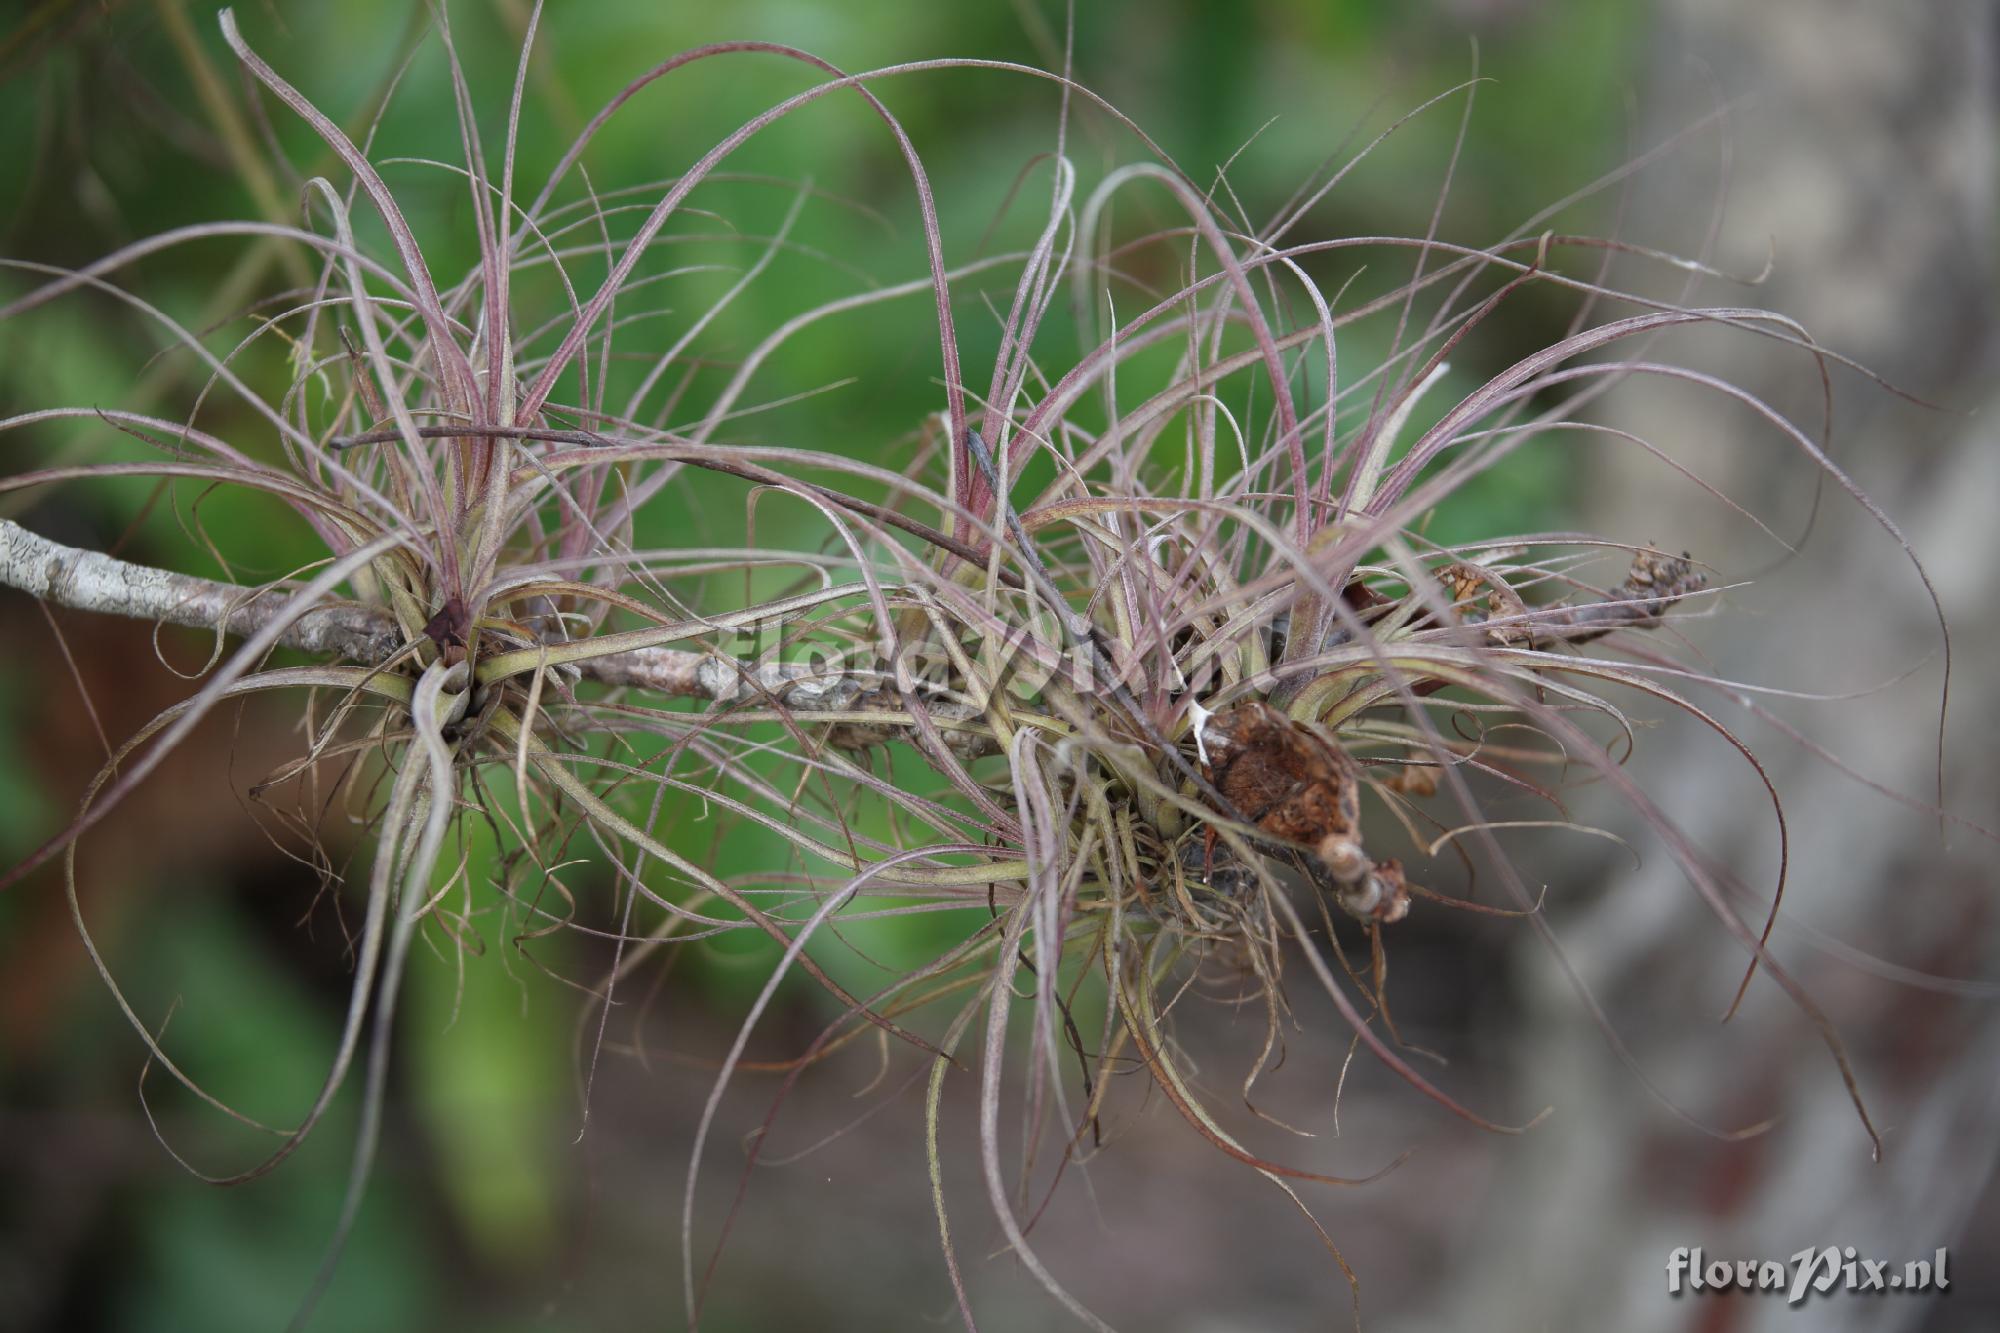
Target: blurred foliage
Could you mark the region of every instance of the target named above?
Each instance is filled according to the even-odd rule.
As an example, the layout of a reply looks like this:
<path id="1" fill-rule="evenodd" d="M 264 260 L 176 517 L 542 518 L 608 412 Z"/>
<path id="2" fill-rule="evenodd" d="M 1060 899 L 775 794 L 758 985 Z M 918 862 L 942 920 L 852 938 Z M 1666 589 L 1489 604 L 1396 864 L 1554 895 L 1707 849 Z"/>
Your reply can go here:
<path id="1" fill-rule="evenodd" d="M 1440 234 L 1479 245 L 1623 160 L 1642 10 L 1596 0 L 1382 4 L 1374 0 L 1094 0 L 1077 6 L 1076 74 L 1134 117 L 1199 181 L 1230 161 L 1228 181 L 1251 218 L 1269 218 L 1320 166 L 1477 69 L 1482 77 Z M 596 1327 L 562 1297 L 587 1205 L 578 1158 L 577 992 L 542 974 L 594 975 L 574 943 L 521 939 L 527 927 L 483 886 L 496 848 L 480 828 L 467 852 L 483 951 L 463 960 L 435 930 L 412 967 L 387 1152 L 318 1327 Z M 109 1127 L 101 1149 L 35 1162 L 32 1136 L 8 1135 L 0 1306 L 53 1326 L 228 1330 L 280 1327 L 306 1289 L 333 1221 L 351 1144 L 352 1087 L 308 1148 L 270 1179 L 215 1192 L 182 1175 L 148 1135 L 132 1093 L 143 1055 L 80 954 L 51 876 L 0 901 L 0 969 L 8 972 L 0 1083 L 9 1121 L 89 1110 Z M 261 193 L 202 96 L 205 82 L 242 116 L 247 100 L 205 3 L 29 4 L 0 22 L 0 255 L 73 266 L 155 230 L 295 205 L 291 176 L 330 170 L 323 147 L 272 103 L 262 109 L 288 163 Z M 101 837 L 124 848 L 86 857 L 88 908 L 147 1022 L 175 1011 L 174 1045 L 248 1109 L 283 1121 L 308 1100 L 325 1068 L 343 1000 L 339 905 L 316 899 L 313 876 L 273 854 L 217 785 L 157 782 L 154 843 L 115 820 Z M 849 70 L 944 54 L 1058 65 L 1062 15 L 1043 1 L 760 0 L 723 6 L 554 5 L 544 17 L 521 134 L 522 179 L 533 183 L 599 103 L 658 58 L 704 41 L 746 36 L 802 46 Z M 856 99 L 830 99 L 758 136 L 729 169 L 810 182 L 849 204 L 809 200 L 792 239 L 824 258 L 782 263 L 782 281 L 753 285 L 719 320 L 718 340 L 743 345 L 812 300 L 923 274 L 916 210 L 894 143 Z M 1011 243 L 1034 210 L 1016 210 L 985 240 L 1021 172 L 1054 146 L 1056 88 L 1013 75 L 962 70 L 916 74 L 876 86 L 910 131 L 932 177 L 950 260 Z M 935 327 L 923 297 L 830 324 L 786 350 L 786 385 L 848 384 L 760 419 L 754 430 L 864 457 L 901 458 L 936 398 Z M 51 534 L 202 573 L 269 578 L 314 558 L 310 533 L 243 491 L 158 498 L 136 478 L 34 496 L 33 523 Z M 58 402 L 183 409 L 189 390 L 146 326 L 101 301 L 72 300 L 37 316 L 32 337 L 0 327 L 0 409 Z M 95 743 L 43 734 L 76 695 L 37 611 L 5 593 L 0 633 L 41 646 L 0 656 L 0 851 L 17 855 L 48 834 L 95 764 Z M 423 8 L 400 0 L 244 1 L 239 15 L 254 44 L 319 104 L 355 129 L 421 28 Z M 670 176 L 743 120 L 811 82 L 798 65 L 748 55 L 697 68 L 651 89 L 596 142 L 592 182 L 612 187 Z M 1451 155 L 1463 102 L 1452 98 L 1410 122 L 1304 224 L 1313 235 L 1423 233 Z M 278 260 L 256 244 L 209 242 L 145 262 L 139 287 L 190 327 L 207 328 L 285 280 Z M 490 161 L 497 155 L 526 0 L 460 0 L 452 13 Z M 446 63 L 435 38 L 422 43 L 377 134 L 375 157 L 461 158 Z M 1562 454 L 1528 451 L 1471 492 L 1489 532 L 1548 526 L 1568 498 Z M 413 162 L 387 171 L 440 273 L 475 261 L 460 179 Z M 641 540 L 728 545 L 751 531 L 741 485 L 681 486 L 644 517 Z M 746 260 L 794 202 L 791 187 L 749 181 L 706 188 L 698 202 L 718 211 L 716 249 Z M 739 933 L 675 985 L 677 1040 L 703 993 L 726 1025 L 769 958 Z M 1560 333 L 1569 310 L 1531 290 L 1465 351 L 1467 383 Z M 865 990 L 870 963 L 926 957 L 942 924 L 858 924 L 826 962 Z M 246 1149 L 179 1090 L 150 1081 L 167 1138 L 210 1170 Z M 127 677 L 154 672 L 139 629 L 118 661 L 84 669 L 113 741 L 147 716 L 121 705 Z M 737 856 L 688 803 L 661 816 L 675 843 L 727 876 Z M 119 442 L 81 430 L 7 439 L 15 457 L 115 456 Z M 1085 116 L 1073 153 L 1087 164 L 1134 160 L 1140 150 L 1100 116 Z M 969 296 L 959 325 L 969 382 L 982 388 L 997 337 Z M 774 1292 L 722 1314 L 716 1327 L 787 1327 L 787 1296 Z M 659 1257 L 664 1262 L 682 1144 L 662 1143 Z M 66 1232 L 41 1227 L 49 1190 L 96 1200 Z M 200 838 L 200 860 L 160 856 L 180 829 L 230 825 Z M 732 279 L 728 273 L 690 279 L 685 309 L 702 309 Z M 231 563 L 214 565 L 183 537 L 196 518 Z M 1330 292 L 1354 274 L 1337 256 L 1313 271 Z M 285 373 L 262 346 L 242 368 L 253 378 Z M 774 503 L 754 515 L 762 534 L 792 519 Z M 270 167 L 255 119 L 244 118 L 250 152 Z M 1602 202 L 1565 224 L 1609 226 Z M 197 666 L 206 648 L 184 642 L 173 660 Z M 1045 365 L 1064 354 L 1056 319 Z M 1370 365 L 1365 339 L 1341 355 Z"/>

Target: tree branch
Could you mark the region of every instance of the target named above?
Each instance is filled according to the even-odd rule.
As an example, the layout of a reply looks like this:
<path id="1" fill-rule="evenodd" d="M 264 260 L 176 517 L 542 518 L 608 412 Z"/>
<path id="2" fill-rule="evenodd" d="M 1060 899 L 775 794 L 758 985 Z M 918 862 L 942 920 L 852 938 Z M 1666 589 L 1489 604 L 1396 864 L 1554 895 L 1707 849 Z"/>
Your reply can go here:
<path id="1" fill-rule="evenodd" d="M 113 614 L 246 637 L 265 627 L 285 609 L 281 589 L 255 589 L 136 564 L 93 551 L 70 547 L 40 536 L 10 520 L 0 519 L 0 584 L 65 608 Z M 757 696 L 758 688 L 802 696 L 784 700 L 791 706 L 811 706 L 799 686 L 804 669 L 772 663 L 754 672 L 755 686 L 725 661 L 697 651 L 645 647 L 577 664 L 585 677 L 610 685 L 636 686 L 667 695 L 730 702 Z M 387 661 L 404 643 L 401 632 L 388 612 L 354 603 L 339 603 L 309 609 L 284 631 L 278 642 L 285 647 L 371 666 Z"/>
<path id="2" fill-rule="evenodd" d="M 248 636 L 267 626 L 283 609 L 284 599 L 272 590 L 251 589 L 127 562 L 101 553 L 69 547 L 34 534 L 13 521 L 0 519 L 0 584 L 60 606 Z M 317 655 L 332 655 L 370 666 L 386 660 L 401 645 L 401 634 L 388 613 L 350 603 L 314 607 L 299 618 L 280 638 L 280 644 Z"/>

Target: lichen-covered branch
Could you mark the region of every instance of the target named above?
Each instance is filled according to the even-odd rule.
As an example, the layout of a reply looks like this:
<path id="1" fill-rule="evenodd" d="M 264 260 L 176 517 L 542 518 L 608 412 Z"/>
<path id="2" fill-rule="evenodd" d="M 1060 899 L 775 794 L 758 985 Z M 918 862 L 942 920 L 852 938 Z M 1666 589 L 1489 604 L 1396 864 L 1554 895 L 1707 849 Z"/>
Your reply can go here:
<path id="1" fill-rule="evenodd" d="M 128 562 L 101 553 L 69 547 L 32 533 L 13 521 L 0 519 L 0 584 L 60 606 L 248 636 L 269 625 L 283 610 L 287 601 L 281 593 L 247 588 Z M 318 655 L 336 656 L 369 666 L 388 659 L 400 644 L 402 638 L 390 615 L 349 602 L 316 607 L 303 614 L 279 639 L 283 645 Z"/>
<path id="2" fill-rule="evenodd" d="M 282 615 L 287 599 L 283 589 L 255 589 L 138 564 L 46 539 L 9 520 L 0 519 L 0 585 L 66 608 L 124 616 L 247 637 Z M 574 662 L 578 676 L 606 685 L 639 688 L 658 694 L 730 704 L 773 702 L 795 712 L 828 714 L 899 709 L 893 690 L 883 697 L 880 680 L 852 675 L 830 678 L 812 663 L 749 663 L 708 652 L 648 646 Z M 281 646 L 370 666 L 383 664 L 403 646 L 403 636 L 387 611 L 349 602 L 316 607 L 302 614 L 277 640 Z"/>
<path id="3" fill-rule="evenodd" d="M 0 583 L 56 605 L 243 636 L 253 635 L 282 613 L 288 600 L 280 589 L 253 589 L 138 564 L 46 539 L 10 520 L 0 519 Z M 607 684 L 635 686 L 674 696 L 729 700 L 753 692 L 732 669 L 720 670 L 708 653 L 648 647 L 578 664 L 584 676 Z M 387 661 L 404 643 L 398 627 L 386 611 L 353 603 L 336 603 L 306 610 L 278 639 L 282 646 L 371 666 Z"/>
<path id="4" fill-rule="evenodd" d="M 0 519 L 0 584 L 61 606 L 249 637 L 283 614 L 288 599 L 281 588 L 255 589 L 150 567 L 55 542 Z M 833 676 L 811 663 L 745 662 L 714 652 L 648 646 L 578 660 L 560 669 L 601 684 L 726 704 L 774 703 L 794 712 L 820 714 L 902 711 L 902 697 L 881 674 L 848 671 Z M 1473 582 L 1493 584 L 1500 614 L 1490 632 L 1497 641 L 1528 643 L 1558 638 L 1579 645 L 1622 627 L 1651 628 L 1678 601 L 1705 583 L 1688 561 L 1642 552 L 1626 581 L 1607 602 L 1529 611 L 1511 591 L 1476 567 L 1459 565 L 1446 570 L 1449 590 L 1463 603 Z M 277 640 L 282 646 L 371 666 L 386 662 L 405 644 L 396 623 L 387 611 L 349 602 L 314 607 L 298 617 Z M 962 717 L 978 709 L 934 699 L 952 717 Z M 1460 614 L 1468 621 L 1486 622 L 1488 612 L 1469 607 Z"/>

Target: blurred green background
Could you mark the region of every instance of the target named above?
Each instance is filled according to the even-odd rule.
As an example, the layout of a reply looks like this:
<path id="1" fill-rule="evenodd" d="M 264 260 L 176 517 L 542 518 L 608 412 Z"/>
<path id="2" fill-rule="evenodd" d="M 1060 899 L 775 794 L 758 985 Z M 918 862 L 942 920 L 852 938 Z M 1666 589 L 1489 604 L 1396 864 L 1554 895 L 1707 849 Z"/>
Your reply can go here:
<path id="1" fill-rule="evenodd" d="M 581 1136 L 575 993 L 540 972 L 585 973 L 560 938 L 523 952 L 493 938 L 460 978 L 443 950 L 420 949 L 409 978 L 383 1158 L 317 1327 L 575 1329 L 675 1326 L 681 1301 L 673 1245 L 688 1129 L 707 1081 L 701 1069 L 607 1055 Z M 1076 75 L 1130 114 L 1199 181 L 1234 156 L 1228 180 L 1252 218 L 1270 217 L 1315 171 L 1475 69 L 1484 75 L 1440 234 L 1481 245 L 1628 155 L 1645 14 L 1638 3 L 1119 0 L 1078 6 Z M 297 1308 L 331 1229 L 349 1160 L 356 1086 L 297 1158 L 251 1186 L 213 1190 L 177 1169 L 150 1133 L 136 1095 L 144 1054 L 84 957 L 54 877 L 45 874 L 0 901 L 0 1327 L 275 1329 Z M 92 928 L 138 1012 L 244 1111 L 286 1123 L 316 1088 L 346 1003 L 341 915 L 207 775 L 226 764 L 242 786 L 288 750 L 285 712 L 260 705 L 191 746 L 91 840 L 82 858 Z M 257 161 L 270 160 L 209 4 L 44 2 L 0 18 L 0 256 L 74 267 L 152 231 L 294 207 L 287 171 L 247 175 L 215 102 L 231 107 Z M 805 47 L 849 71 L 943 54 L 1053 64 L 1063 16 L 1047 3 L 756 0 L 726 5 L 557 4 L 545 15 L 522 128 L 522 178 L 532 184 L 597 105 L 652 62 L 702 41 L 751 37 Z M 839 1146 L 839 1194 L 796 1213 L 829 1230 L 825 1250 L 754 1211 L 732 1243 L 704 1327 L 731 1329 L 928 1327 L 950 1311 L 921 1185 L 917 1103 L 908 1096 Z M 55 829 L 103 753 L 98 728 L 114 742 L 188 689 L 153 661 L 147 629 L 57 613 L 62 641 L 25 598 L 0 592 L 0 859 L 19 858 Z M 853 99 L 831 98 L 754 141 L 730 168 L 800 180 L 877 212 L 814 202 L 793 238 L 823 256 L 751 287 L 714 327 L 712 344 L 740 347 L 812 300 L 924 273 L 912 190 L 887 134 Z M 927 164 L 952 262 L 973 257 L 1022 168 L 1053 147 L 1057 97 L 1051 85 L 1000 73 L 945 70 L 877 84 Z M 851 378 L 853 385 L 769 416 L 755 432 L 863 457 L 897 459 L 936 404 L 936 326 L 921 296 L 800 342 L 766 386 L 773 395 Z M 145 323 L 107 302 L 79 298 L 0 329 L 0 411 L 67 403 L 185 412 L 192 384 Z M 798 66 L 751 55 L 692 69 L 651 90 L 599 138 L 589 166 L 599 190 L 671 176 L 746 117 L 806 85 Z M 246 4 L 238 17 L 260 54 L 350 128 L 416 38 L 424 12 L 405 3 Z M 1422 234 L 1451 153 L 1463 102 L 1454 98 L 1413 121 L 1316 209 L 1300 234 Z M 206 574 L 224 572 L 186 541 L 174 506 L 148 506 L 149 485 L 117 481 L 0 501 L 50 536 Z M 239 240 L 186 246 L 139 266 L 133 285 L 192 327 L 206 328 L 286 280 L 282 267 Z M 496 161 L 526 3 L 461 0 L 450 11 L 490 161 Z M 377 135 L 373 157 L 460 159 L 447 67 L 435 35 L 425 38 Z M 762 959 L 713 949 L 662 1008 L 662 1044 L 713 1056 L 726 1042 Z M 315 556 L 310 536 L 267 503 L 224 492 L 199 510 L 238 578 L 273 576 Z M 474 262 L 463 184 L 433 169 L 385 167 L 440 274 Z M 1567 522 L 1569 469 L 1527 454 L 1477 496 L 1495 532 Z M 155 1075 L 146 1083 L 169 1143 L 207 1171 L 238 1169 L 256 1144 Z M 1562 332 L 1572 308 L 1531 290 L 1454 361 L 1470 382 Z M 743 535 L 742 487 L 680 488 L 645 520 L 652 537 L 726 545 Z M 703 196 L 745 234 L 767 235 L 792 199 L 787 189 L 746 182 Z M 111 457 L 103 432 L 39 430 L 6 436 L 10 470 L 73 448 Z M 331 170 L 308 130 L 266 98 L 262 113 L 294 169 Z M 1055 1313 L 1026 1281 L 999 1282 L 994 1327 L 1035 1327 Z M 998 339 L 968 300 L 959 324 L 968 381 L 983 389 Z M 1092 169 L 1141 156 L 1103 117 L 1089 117 L 1077 157 Z M 727 1204 L 735 1134 L 756 1121 L 753 1097 L 725 1125 L 714 1205 Z M 909 1208 L 872 1227 L 867 1199 L 895 1182 Z M 795 1050 L 813 1029 L 810 1004 L 784 1029 L 768 1049 Z M 1010 213 L 994 244 L 1016 243 L 1036 220 L 1033 204 Z M 255 351 L 244 370 L 262 383 L 285 371 L 277 351 Z M 168 656 L 192 670 L 206 646 L 170 633 Z M 1564 219 L 1576 231 L 1609 225 L 1602 200 Z M 1346 260 L 1315 270 L 1330 291 L 1354 270 Z M 97 713 L 78 708 L 65 644 Z M 713 250 L 742 264 L 756 251 L 724 237 Z M 221 403 L 203 419 L 219 429 L 243 422 Z M 29 275 L 2 273 L 0 292 L 23 291 Z M 974 1215 L 970 1252 L 990 1245 Z"/>

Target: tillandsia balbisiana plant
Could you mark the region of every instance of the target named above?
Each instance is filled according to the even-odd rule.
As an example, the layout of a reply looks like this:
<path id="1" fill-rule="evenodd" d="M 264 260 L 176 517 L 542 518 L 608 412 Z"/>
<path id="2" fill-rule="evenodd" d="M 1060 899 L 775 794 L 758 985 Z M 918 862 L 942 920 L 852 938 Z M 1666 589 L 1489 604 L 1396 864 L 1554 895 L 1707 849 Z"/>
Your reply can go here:
<path id="1" fill-rule="evenodd" d="M 1763 947 L 1784 883 L 1758 899 L 1687 840 L 1620 764 L 1639 732 L 1622 699 L 1661 704 L 1752 754 L 1685 690 L 1718 687 L 1671 625 L 1717 605 L 1717 575 L 1659 535 L 1489 531 L 1445 543 L 1431 521 L 1532 439 L 1567 435 L 1671 455 L 1582 415 L 1607 386 L 1634 374 L 1686 380 L 1748 411 L 1909 547 L 1801 428 L 1741 389 L 1650 356 L 1657 335 L 1680 327 L 1791 344 L 1809 368 L 1840 360 L 1776 313 L 1687 303 L 1709 264 L 1547 228 L 1557 208 L 1478 248 L 1426 234 L 1308 239 L 1304 223 L 1368 150 L 1337 164 L 1260 222 L 1218 177 L 1201 181 L 1069 72 L 948 58 L 849 74 L 804 51 L 753 41 L 683 51 L 615 93 L 538 181 L 516 176 L 540 6 L 529 22 L 496 154 L 440 5 L 434 16 L 459 114 L 460 161 L 415 164 L 463 189 L 479 259 L 462 274 L 437 272 L 368 133 L 359 142 L 255 53 L 226 10 L 221 31 L 262 94 L 313 128 L 339 167 L 303 183 L 300 220 L 197 224 L 147 237 L 75 272 L 14 261 L 13 326 L 58 301 L 106 300 L 145 319 L 199 388 L 175 413 L 46 405 L 0 422 L 17 441 L 81 421 L 132 461 L 55 460 L 0 478 L 0 493 L 127 475 L 157 480 L 203 548 L 202 496 L 239 487 L 277 499 L 325 548 L 312 565 L 256 584 L 216 582 L 60 545 L 0 519 L 0 582 L 51 602 L 211 630 L 217 646 L 196 691 L 117 747 L 69 822 L 0 884 L 60 861 L 76 925 L 156 1072 L 275 1142 L 232 1182 L 261 1177 L 296 1151 L 358 1068 L 365 1085 L 350 1187 L 308 1314 L 352 1224 L 376 1149 L 400 983 L 420 939 L 471 968 L 491 944 L 576 929 L 610 941 L 610 967 L 585 983 L 584 1048 L 604 1044 L 621 992 L 723 932 L 761 933 L 780 952 L 719 1071 L 694 1141 L 679 1219 L 681 1280 L 692 1325 L 708 1281 L 695 1221 L 695 1183 L 720 1101 L 778 987 L 800 971 L 832 995 L 839 1014 L 786 1069 L 785 1088 L 858 1038 L 884 1033 L 927 1071 L 926 1142 L 944 1256 L 967 1326 L 975 1322 L 947 1212 L 939 1123 L 947 1079 L 976 1080 L 980 1177 L 1008 1248 L 1077 1319 L 1105 1328 L 1035 1251 L 1029 1178 L 1102 1148 L 1109 1101 L 1137 1076 L 1214 1146 L 1289 1194 L 1337 1180 L 1255 1150 L 1193 1074 L 1174 1011 L 1211 994 L 1261 1015 L 1255 1038 L 1224 1054 L 1246 1108 L 1290 1039 L 1290 987 L 1322 989 L 1347 1026 L 1301 1039 L 1356 1047 L 1471 1124 L 1515 1134 L 1411 1064 L 1385 985 L 1398 924 L 1412 913 L 1479 912 L 1549 929 L 1496 829 L 1570 826 L 1560 789 L 1583 778 L 1607 783 L 1649 821 L 1745 953 L 1742 992 L 1760 971 L 1818 1023 L 1870 1141 L 1876 1136 L 1835 1031 Z M 75 869 L 78 842 L 207 717 L 253 694 L 296 700 L 300 753 L 251 788 L 284 842 L 360 905 L 345 1029 L 316 1099 L 288 1126 L 255 1121 L 205 1090 L 96 951 Z M 765 128 L 833 99 L 866 105 L 905 163 L 917 226 L 907 275 L 818 300 L 747 338 L 728 318 L 737 296 L 785 262 L 841 267 L 791 238 L 814 189 L 732 172 L 731 157 Z M 980 69 L 1059 91 L 1053 151 L 1024 169 L 1006 208 L 1040 208 L 1020 249 L 989 253 L 944 235 L 923 160 L 886 99 L 898 76 Z M 878 310 L 918 310 L 936 402 L 902 439 L 832 447 L 787 411 L 822 386 L 775 383 L 795 342 Z M 793 61 L 814 81 L 657 182 L 605 188 L 585 168 L 592 141 L 649 84 L 737 60 Z M 282 244 L 300 278 L 222 329 L 189 329 L 124 282 L 148 257 L 220 239 Z M 865 992 L 822 965 L 821 943 L 855 922 L 925 914 L 951 924 L 937 955 Z M 1478 383 L 1452 378 L 1453 352 L 1528 287 L 1574 300 L 1570 331 Z M 751 538 L 726 549 L 644 537 L 649 507 L 738 487 Z M 723 874 L 661 823 L 694 802 L 757 862 Z M 778 191 L 786 211 L 767 237 L 727 230 L 740 191 Z M 1610 285 L 1613 258 L 1687 276 L 1678 302 Z M 1355 295 L 1316 276 L 1352 250 L 1400 275 Z M 1071 149 L 1084 124 L 1130 159 L 1089 177 Z M 503 849 L 489 876 L 463 852 L 468 824 Z M 1000 1112 L 1014 1093 L 1026 1128 L 1010 1168 Z M 1484 814 L 1495 798 L 1545 804 L 1539 820 Z M 968 320 L 995 349 L 990 367 L 961 356 Z M 1475 870 L 1504 886 L 1498 906 L 1470 896 Z M 1472 102 L 1470 81 L 1411 114 Z"/>

